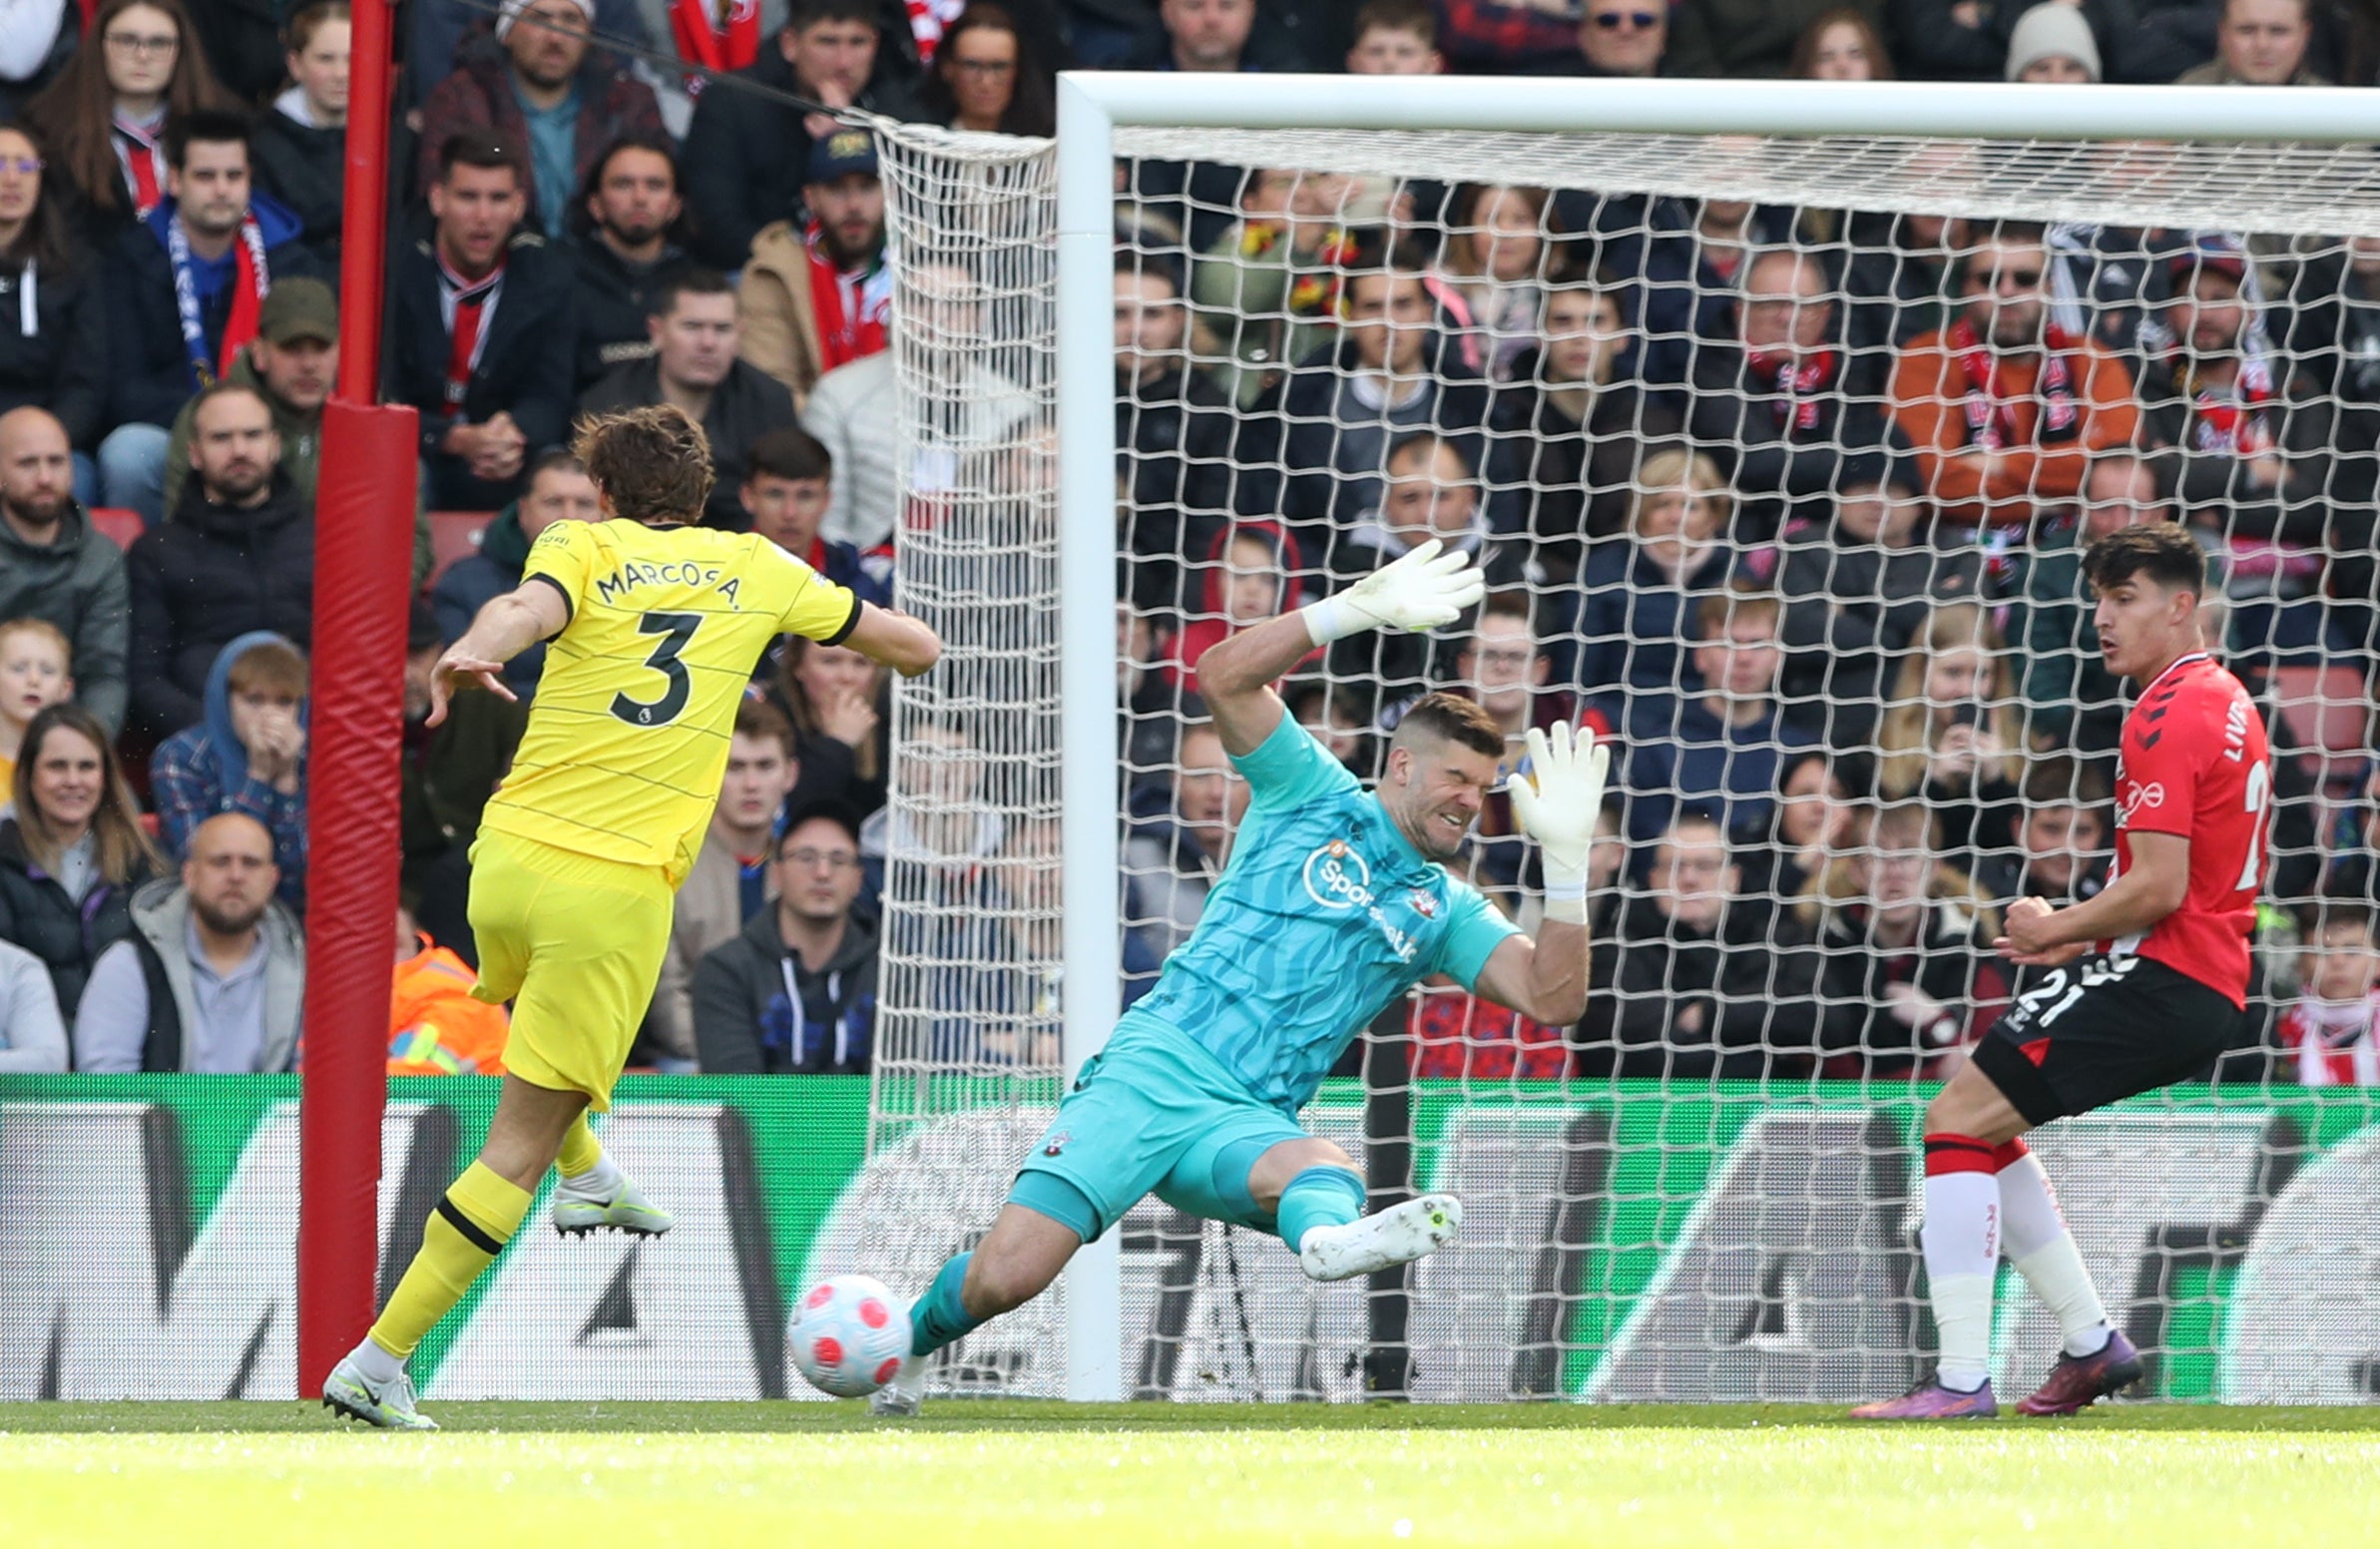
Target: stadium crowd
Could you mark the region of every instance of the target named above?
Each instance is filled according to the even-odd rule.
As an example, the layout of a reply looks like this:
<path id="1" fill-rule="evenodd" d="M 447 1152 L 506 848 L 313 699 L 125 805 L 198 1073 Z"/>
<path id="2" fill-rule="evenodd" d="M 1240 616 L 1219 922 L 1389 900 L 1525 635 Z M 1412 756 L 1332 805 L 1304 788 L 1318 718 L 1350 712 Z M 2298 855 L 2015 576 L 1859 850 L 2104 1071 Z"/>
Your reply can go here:
<path id="1" fill-rule="evenodd" d="M 2218 1074 L 2314 1084 L 2380 1082 L 2380 768 L 2369 752 L 2380 430 L 2380 238 L 2291 243 L 2236 233 L 2012 222 L 1142 161 L 1120 167 L 1115 297 L 1128 998 L 1194 927 L 1246 799 L 1195 700 L 1198 656 L 1228 631 L 1325 595 L 1432 538 L 1477 554 L 1497 589 L 1445 637 L 1350 638 L 1283 683 L 1297 718 L 1361 774 L 1404 705 L 1432 687 L 1470 692 L 1508 731 L 1585 720 L 1621 746 L 1598 862 L 1593 1003 L 1577 1028 L 1542 1028 L 1445 985 L 1403 1012 L 1417 1074 L 1505 1078 L 1940 1076 L 2022 986 L 1990 948 L 2008 900 L 2085 898 L 2106 881 L 2121 693 L 2100 667 L 2079 556 L 2094 537 L 2138 521 L 2187 523 L 2219 579 L 2205 640 L 2265 705 L 2277 761 L 2253 1047 Z M 555 520 L 595 515 L 596 490 L 563 445 L 577 412 L 670 401 L 702 421 L 720 471 L 706 521 L 764 535 L 873 602 L 891 600 L 903 491 L 963 484 L 970 457 L 1047 449 L 1036 396 L 947 341 L 984 334 L 985 276 L 936 262 L 912 270 L 916 338 L 896 339 L 878 147 L 823 107 L 1004 134 L 1051 134 L 1055 70 L 1070 65 L 1172 70 L 2375 85 L 2380 10 L 2362 0 L 403 0 L 382 390 L 422 424 L 390 1070 L 499 1071 L 503 1013 L 469 999 L 468 849 L 536 692 L 537 651 L 509 669 L 522 704 L 471 694 L 429 730 L 428 669 Z M 0 7 L 0 1070 L 283 1071 L 297 1060 L 306 868 L 307 675 L 321 408 L 336 370 L 349 18 L 342 1 L 13 0 Z M 867 1070 L 877 1020 L 879 897 L 888 852 L 944 861 L 955 936 L 939 952 L 980 966 L 936 979 L 951 1058 L 1052 1062 L 1056 882 L 1055 826 L 999 818 L 962 726 L 927 726 L 922 832 L 890 832 L 887 683 L 856 652 L 790 639 L 757 668 L 639 1050 L 648 1069 L 745 1073 Z M 1471 873 L 1504 908 L 1529 909 L 1533 862 L 1499 794 L 1472 839 Z M 911 448 L 892 411 L 899 347 L 959 406 Z M 704 89 L 717 70 L 770 90 Z"/>

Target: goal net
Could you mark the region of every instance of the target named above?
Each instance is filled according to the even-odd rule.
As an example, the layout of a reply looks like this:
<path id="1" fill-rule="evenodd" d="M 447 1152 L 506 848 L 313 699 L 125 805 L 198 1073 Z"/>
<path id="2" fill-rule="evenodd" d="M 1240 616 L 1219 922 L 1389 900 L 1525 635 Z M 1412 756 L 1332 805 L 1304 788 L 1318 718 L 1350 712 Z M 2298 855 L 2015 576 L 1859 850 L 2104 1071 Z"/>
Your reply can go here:
<path id="1" fill-rule="evenodd" d="M 2079 556 L 2094 536 L 2140 520 L 2181 521 L 2209 556 L 2206 645 L 2249 685 L 2274 745 L 2246 1041 L 2187 1085 L 2050 1128 L 2034 1140 L 2111 1310 L 2148 1354 L 2155 1398 L 2356 1401 L 2374 1396 L 2367 1332 L 2380 1315 L 2374 1033 L 2373 520 L 2380 437 L 2380 163 L 2369 146 L 1117 127 L 1112 356 L 1101 373 L 1059 371 L 1058 146 L 885 126 L 904 494 L 897 596 L 950 643 L 945 668 L 901 697 L 887 850 L 886 976 L 867 1169 L 820 1233 L 809 1273 L 870 1268 L 909 1291 L 984 1231 L 1061 1094 L 1061 844 L 1119 844 L 1117 892 L 1063 902 L 1115 917 L 1126 1002 L 1193 929 L 1246 801 L 1194 700 L 1197 655 L 1230 630 L 1335 591 L 1429 536 L 1474 553 L 1493 584 L 1485 607 L 1430 637 L 1354 638 L 1300 665 L 1281 685 L 1296 718 L 1368 780 L 1404 708 L 1440 688 L 1476 699 L 1512 736 L 1559 719 L 1596 725 L 1617 751 L 1595 881 L 1592 1005 L 1578 1027 L 1542 1028 L 1433 978 L 1361 1038 L 1303 1117 L 1365 1167 L 1376 1204 L 1417 1187 L 1454 1191 L 1469 1211 L 1459 1246 L 1367 1287 L 1309 1287 L 1278 1242 L 1146 1203 L 1121 1226 L 1118 1342 L 1126 1397 L 1853 1400 L 1896 1389 L 1928 1365 L 1915 1143 L 1924 1100 L 2012 1000 L 2068 988 L 1990 949 L 2011 899 L 2088 897 L 2107 877 L 2125 691 L 2102 667 Z M 1061 615 L 1115 606 L 1121 760 L 1107 810 L 1060 809 Z M 1112 597 L 1062 597 L 1055 427 L 1084 402 L 1115 436 Z M 1065 1392 L 1065 1288 L 958 1345 L 935 1372 L 940 1392 Z M 1456 867 L 1526 928 L 1538 919 L 1538 860 L 1495 794 Z M 2055 1323 L 2010 1272 L 2000 1295 L 1996 1375 L 2022 1392 L 2056 1354 Z"/>

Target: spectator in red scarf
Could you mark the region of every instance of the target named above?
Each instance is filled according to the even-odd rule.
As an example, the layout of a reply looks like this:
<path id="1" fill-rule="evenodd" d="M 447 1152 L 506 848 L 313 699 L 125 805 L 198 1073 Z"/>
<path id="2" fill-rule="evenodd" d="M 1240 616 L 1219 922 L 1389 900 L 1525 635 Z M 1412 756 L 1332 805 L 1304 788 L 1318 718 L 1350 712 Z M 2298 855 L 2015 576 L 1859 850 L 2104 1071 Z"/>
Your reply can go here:
<path id="1" fill-rule="evenodd" d="M 421 450 L 434 508 L 497 511 L 521 492 L 521 471 L 538 452 L 563 441 L 570 411 L 576 330 L 569 265 L 537 234 L 520 229 L 527 173 L 523 152 L 482 132 L 465 132 L 440 147 L 440 175 L 430 194 L 433 234 L 394 253 L 388 280 L 389 316 L 383 359 L 386 398 L 420 410 Z"/>
<path id="2" fill-rule="evenodd" d="M 96 230 L 132 222 L 148 215 L 166 196 L 167 163 L 164 136 L 167 119 L 198 111 L 232 109 L 235 101 L 218 84 L 198 44 L 183 0 L 104 0 L 93 19 L 85 43 L 55 81 L 26 107 L 25 116 L 51 149 L 53 168 L 78 197 L 79 212 Z"/>
<path id="3" fill-rule="evenodd" d="M 2288 1065 L 2300 1086 L 2380 1086 L 2380 946 L 2375 946 L 2373 917 L 2357 904 L 2326 902 L 2302 957 L 2303 997 L 2282 1014 L 2276 1032 Z"/>
<path id="4" fill-rule="evenodd" d="M 1047 64 L 1023 37 L 1017 19 L 1003 6 L 973 0 L 941 36 L 920 92 L 928 118 L 958 130 L 1043 137 L 1056 134 L 1054 80 Z"/>
<path id="5" fill-rule="evenodd" d="M 2332 478 L 2333 404 L 2276 349 L 2266 327 L 2245 254 L 2229 239 L 2204 238 L 2194 251 L 2170 260 L 2173 299 L 2142 334 L 2147 354 L 2140 380 L 2146 442 L 2171 449 L 2173 488 L 2184 521 L 2202 529 L 2228 553 L 2235 596 L 2246 576 L 2272 580 L 2271 592 L 2284 597 L 2310 591 L 2319 584 L 2330 509 L 2326 497 Z"/>
<path id="6" fill-rule="evenodd" d="M 225 377 L 257 333 L 262 299 L 274 280 L 322 273 L 322 265 L 299 241 L 300 222 L 286 208 L 250 187 L 249 123 L 238 116 L 204 111 L 177 118 L 166 131 L 167 195 L 134 229 L 120 233 L 109 255 L 103 282 L 109 297 L 109 421 L 116 426 L 98 453 L 104 505 L 137 509 L 152 523 L 160 519 L 168 428 L 188 397 Z"/>
<path id="7" fill-rule="evenodd" d="M 1748 541 L 1765 540 L 1794 515 L 1822 515 L 1843 447 L 1847 401 L 1877 394 L 1870 361 L 1847 350 L 1827 268 L 1818 255 L 1787 246 L 1763 250 L 1744 266 L 1741 292 L 1730 307 L 1736 339 L 1702 342 L 1694 354 L 1690 427 L 1697 442 L 1731 451 L 1734 458 L 1732 485 L 1741 497 L 1738 534 Z"/>
<path id="8" fill-rule="evenodd" d="M 807 221 L 780 220 L 764 228 L 753 241 L 740 291 L 745 316 L 740 357 L 786 386 L 801 403 L 820 374 L 884 348 L 893 274 L 885 260 L 885 203 L 873 139 L 863 130 L 843 129 L 812 144 L 802 201 Z"/>
<path id="9" fill-rule="evenodd" d="M 1894 417 L 1916 448 L 1919 466 L 1943 518 L 1958 524 L 2028 530 L 2041 513 L 2075 498 L 2091 453 L 2134 442 L 2141 421 L 2130 375 L 2116 356 L 2051 322 L 2044 282 L 2049 265 L 2043 229 L 2038 223 L 2003 221 L 1982 232 L 1958 263 L 1962 311 L 1950 325 L 1912 338 L 1896 362 L 1890 389 Z"/>

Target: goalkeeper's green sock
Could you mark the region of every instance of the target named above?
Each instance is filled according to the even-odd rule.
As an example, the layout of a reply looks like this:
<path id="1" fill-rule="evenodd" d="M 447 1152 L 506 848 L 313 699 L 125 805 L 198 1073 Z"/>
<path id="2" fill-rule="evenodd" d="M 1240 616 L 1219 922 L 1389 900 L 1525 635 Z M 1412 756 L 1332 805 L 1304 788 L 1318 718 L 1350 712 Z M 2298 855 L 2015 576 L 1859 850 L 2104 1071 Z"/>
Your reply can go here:
<path id="1" fill-rule="evenodd" d="M 911 1355 L 925 1356 L 959 1339 L 986 1320 L 967 1313 L 961 1295 L 972 1253 L 961 1253 L 945 1263 L 928 1290 L 911 1308 L 912 1332 Z"/>
<path id="2" fill-rule="evenodd" d="M 476 1160 L 450 1187 L 425 1226 L 422 1246 L 369 1332 L 370 1341 L 400 1360 L 410 1355 L 428 1330 L 452 1308 L 516 1233 L 532 1197 Z"/>
<path id="3" fill-rule="evenodd" d="M 1336 1166 L 1313 1166 L 1295 1175 L 1282 1193 L 1275 1214 L 1278 1234 L 1293 1253 L 1302 1251 L 1305 1234 L 1316 1227 L 1347 1225 L 1362 1217 L 1366 1196 L 1363 1182 L 1351 1170 Z"/>

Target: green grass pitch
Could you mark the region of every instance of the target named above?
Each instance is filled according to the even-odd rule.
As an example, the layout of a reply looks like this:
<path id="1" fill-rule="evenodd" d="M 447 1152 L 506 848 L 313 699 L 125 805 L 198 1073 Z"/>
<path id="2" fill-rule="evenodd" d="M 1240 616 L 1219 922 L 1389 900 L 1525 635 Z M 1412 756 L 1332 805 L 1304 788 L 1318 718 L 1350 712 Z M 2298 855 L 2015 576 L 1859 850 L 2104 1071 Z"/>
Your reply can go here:
<path id="1" fill-rule="evenodd" d="M 2114 1549 L 2307 1549 L 2380 1543 L 2380 1411 L 2124 1406 L 2060 1422 L 2003 1421 L 1917 1429 L 1853 1425 L 1812 1407 L 1113 1405 L 956 1401 L 898 1427 L 872 1421 L 858 1404 L 430 1404 L 447 1429 L 434 1437 L 358 1432 L 300 1404 L 0 1404 L 0 1544 L 180 1549 L 180 1545 L 664 1546 L 933 1545 L 933 1549 L 1320 1545 L 1513 1545 L 1935 1549 L 2104 1545 Z"/>

